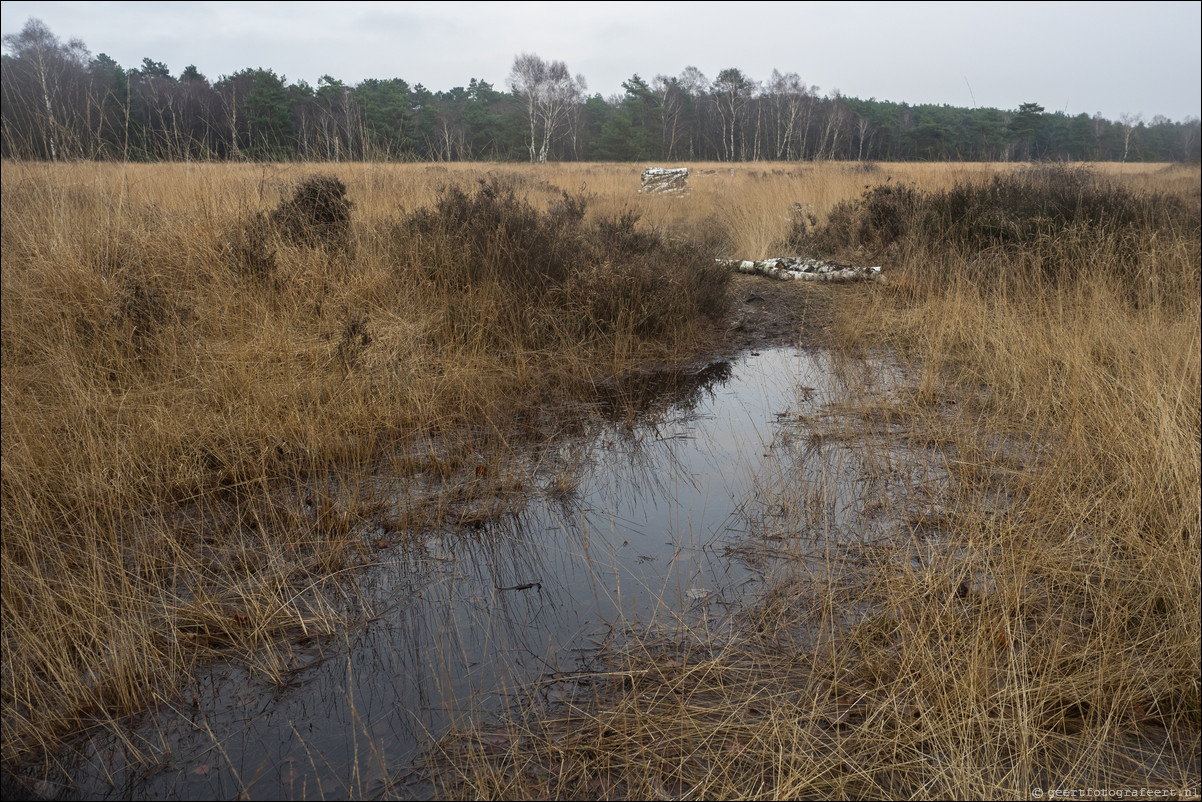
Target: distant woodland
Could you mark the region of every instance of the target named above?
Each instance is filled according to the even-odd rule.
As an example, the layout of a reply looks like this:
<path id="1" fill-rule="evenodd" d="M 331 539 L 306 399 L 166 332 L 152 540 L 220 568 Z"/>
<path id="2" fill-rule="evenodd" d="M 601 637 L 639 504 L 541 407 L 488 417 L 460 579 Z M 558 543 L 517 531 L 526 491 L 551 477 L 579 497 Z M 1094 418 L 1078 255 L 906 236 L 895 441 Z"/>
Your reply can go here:
<path id="1" fill-rule="evenodd" d="M 12 159 L 183 160 L 345 160 L 644 161 L 651 162 L 796 160 L 965 161 L 1038 160 L 1200 162 L 1199 119 L 1181 121 L 1126 115 L 1118 120 L 1048 111 L 1034 101 L 1013 110 L 911 104 L 847 97 L 806 84 L 798 74 L 776 72 L 760 81 L 732 66 L 711 79 L 692 66 L 675 76 L 629 77 L 620 95 L 588 94 L 586 77 L 572 74 L 564 63 L 529 54 L 516 55 L 505 88 L 472 78 L 468 85 L 437 92 L 399 78 L 370 79 L 351 85 L 325 74 L 314 87 L 304 81 L 291 82 L 268 68 L 249 68 L 212 80 L 190 65 L 177 75 L 165 64 L 146 57 L 138 67 L 124 67 L 103 53 L 93 56 L 81 40 L 62 41 L 41 22 L 31 18 L 20 33 L 3 37 L 1 156 Z"/>

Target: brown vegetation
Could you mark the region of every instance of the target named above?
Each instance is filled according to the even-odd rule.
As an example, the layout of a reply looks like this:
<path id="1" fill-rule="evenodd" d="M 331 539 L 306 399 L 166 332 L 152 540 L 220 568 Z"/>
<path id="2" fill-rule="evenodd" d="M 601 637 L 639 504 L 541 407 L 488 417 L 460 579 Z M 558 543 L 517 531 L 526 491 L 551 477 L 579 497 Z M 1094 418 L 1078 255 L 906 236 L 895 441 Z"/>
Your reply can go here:
<path id="1" fill-rule="evenodd" d="M 679 360 L 714 347 L 725 295 L 711 256 L 761 258 L 809 244 L 884 266 L 889 282 L 840 314 L 838 287 L 810 287 L 847 355 L 883 349 L 907 361 L 906 389 L 886 394 L 845 358 L 846 394 L 797 443 L 843 443 L 880 477 L 899 470 L 891 454 L 938 467 L 938 481 L 895 497 L 864 481 L 864 501 L 896 524 L 889 533 L 829 531 L 830 488 L 779 489 L 763 501 L 776 515 L 757 545 L 776 562 L 778 581 L 726 634 L 641 628 L 604 653 L 564 707 L 532 706 L 499 727 L 444 742 L 431 765 L 446 794 L 500 797 L 1022 796 L 1035 787 L 1198 787 L 1201 579 L 1199 169 L 1148 165 L 1030 173 L 1015 165 L 837 165 L 694 170 L 688 197 L 637 196 L 639 165 L 500 167 L 482 180 L 479 166 L 339 165 L 313 180 L 301 166 L 4 164 L 2 191 L 3 761 L 11 766 L 49 753 L 70 735 L 169 697 L 182 674 L 216 655 L 237 656 L 270 676 L 296 639 L 346 625 L 331 591 L 370 556 L 382 495 L 397 489 L 360 481 L 386 462 L 397 477 L 436 473 L 461 495 L 482 482 L 471 458 L 521 413 L 590 392 L 640 362 Z M 438 501 L 385 528 L 395 542 L 438 523 Z M 1092 203 L 1057 207 L 1066 187 Z"/>
<path id="2" fill-rule="evenodd" d="M 769 591 L 722 628 L 689 629 L 670 621 L 635 628 L 578 674 L 548 678 L 570 689 L 556 705 L 533 701 L 503 722 L 444 740 L 433 762 L 446 795 L 494 798 L 933 798 L 1021 797 L 1057 789 L 1136 789 L 1191 794 L 1199 785 L 1202 534 L 1200 530 L 1199 207 L 1197 171 L 1169 167 L 1149 182 L 1044 168 L 946 185 L 932 166 L 932 181 L 871 186 L 808 223 L 805 235 L 843 252 L 884 259 L 892 282 L 837 326 L 846 350 L 887 349 L 906 357 L 908 382 L 888 389 L 855 358 L 840 361 L 844 391 L 821 420 L 798 422 L 798 444 L 777 477 L 766 477 L 759 533 L 740 548 L 777 566 Z M 979 236 L 974 208 L 1000 225 L 998 236 Z M 1067 190 L 1081 200 L 1055 211 Z M 966 208 L 941 218 L 939 213 L 956 201 Z M 846 507 L 867 511 L 862 516 L 838 517 Z M 819 460 L 817 474 L 795 473 Z"/>
<path id="3" fill-rule="evenodd" d="M 268 674 L 278 671 L 291 639 L 337 630 L 342 620 L 327 597 L 332 579 L 365 562 L 382 526 L 391 541 L 416 535 L 447 507 L 434 499 L 407 520 L 382 520 L 379 499 L 415 476 L 438 475 L 451 495 L 479 486 L 464 455 L 490 446 L 521 414 L 594 393 L 594 387 L 645 361 L 670 361 L 705 347 L 724 314 L 727 275 L 696 248 L 637 226 L 636 213 L 586 216 L 587 196 L 531 191 L 519 175 L 474 183 L 430 167 L 353 169 L 344 178 L 211 165 L 148 167 L 3 165 L 3 758 L 6 763 L 36 755 L 95 720 L 108 721 L 169 696 L 182 673 L 218 653 L 243 657 Z M 392 486 L 363 481 L 392 463 Z"/>

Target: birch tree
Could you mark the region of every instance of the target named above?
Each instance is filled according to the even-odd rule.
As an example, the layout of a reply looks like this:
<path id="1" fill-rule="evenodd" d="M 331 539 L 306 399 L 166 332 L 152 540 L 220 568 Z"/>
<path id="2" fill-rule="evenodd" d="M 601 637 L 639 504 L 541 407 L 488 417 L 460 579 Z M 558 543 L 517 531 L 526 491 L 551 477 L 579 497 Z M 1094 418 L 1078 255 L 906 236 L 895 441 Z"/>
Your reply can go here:
<path id="1" fill-rule="evenodd" d="M 682 100 L 687 99 L 691 113 L 689 123 L 689 158 L 696 158 L 701 154 L 703 134 L 705 130 L 705 104 L 708 98 L 711 84 L 708 78 L 695 66 L 688 66 L 681 73 L 677 81 L 683 93 Z"/>
<path id="2" fill-rule="evenodd" d="M 4 100 L 13 105 L 22 105 L 32 122 L 30 134 L 37 130 L 41 135 L 43 155 L 56 162 L 63 154 L 65 143 L 72 156 L 82 156 L 80 132 L 71 130 L 71 124 L 87 115 L 71 107 L 68 94 L 71 89 L 81 91 L 85 84 L 84 75 L 90 56 L 84 43 L 76 38 L 63 44 L 41 20 L 30 18 L 19 33 L 3 36 L 3 45 L 13 56 L 4 60 Z M 22 95 L 25 87 L 32 90 L 33 99 Z"/>
<path id="3" fill-rule="evenodd" d="M 721 71 L 711 87 L 716 100 L 718 110 L 723 122 L 723 149 L 727 161 L 735 161 L 738 156 L 735 139 L 740 116 L 753 95 L 757 85 L 736 68 L 729 68 Z"/>
<path id="4" fill-rule="evenodd" d="M 685 93 L 677 79 L 658 74 L 653 80 L 651 88 L 657 99 L 661 125 L 663 154 L 666 159 L 673 161 L 676 157 L 676 147 L 680 137 L 681 118 L 684 104 L 683 100 Z"/>
<path id="5" fill-rule="evenodd" d="M 1120 114 L 1118 127 L 1122 135 L 1123 141 L 1123 153 L 1121 161 L 1125 163 L 1129 153 L 1132 137 L 1137 127 L 1142 124 L 1142 113 L 1134 114 L 1128 112 L 1124 112 Z"/>
<path id="6" fill-rule="evenodd" d="M 804 134 L 809 125 L 809 116 L 812 111 L 812 100 L 809 89 L 796 72 L 782 74 L 774 68 L 770 79 L 768 89 L 771 99 L 775 121 L 775 158 L 779 160 L 792 160 L 804 157 Z M 799 130 L 804 133 L 800 150 L 797 150 L 797 137 Z"/>
<path id="7" fill-rule="evenodd" d="M 528 148 L 531 162 L 546 163 L 555 140 L 577 106 L 583 101 L 587 83 L 582 75 L 572 76 L 564 62 L 544 60 L 536 54 L 523 53 L 515 57 L 509 78 L 510 87 L 525 109 L 529 128 Z"/>

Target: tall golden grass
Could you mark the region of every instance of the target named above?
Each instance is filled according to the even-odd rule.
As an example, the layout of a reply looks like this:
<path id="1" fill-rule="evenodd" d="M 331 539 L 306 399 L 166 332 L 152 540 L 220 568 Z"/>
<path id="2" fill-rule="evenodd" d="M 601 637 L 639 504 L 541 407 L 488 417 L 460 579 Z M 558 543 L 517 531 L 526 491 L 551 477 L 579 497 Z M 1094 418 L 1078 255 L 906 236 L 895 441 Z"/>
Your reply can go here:
<path id="1" fill-rule="evenodd" d="M 47 755 L 73 734 L 169 696 L 183 674 L 217 655 L 240 655 L 265 674 L 281 671 L 292 638 L 336 631 L 346 623 L 322 586 L 371 559 L 362 524 L 376 520 L 386 489 L 361 482 L 386 460 L 397 474 L 467 475 L 480 446 L 464 423 L 494 427 L 644 361 L 670 360 L 704 351 L 715 329 L 699 306 L 673 310 L 652 337 L 638 330 L 635 298 L 586 339 L 514 306 L 502 282 L 440 284 L 402 224 L 452 185 L 471 193 L 484 173 L 509 183 L 540 213 L 571 195 L 588 199 L 587 227 L 636 211 L 640 226 L 718 257 L 778 256 L 798 224 L 794 203 L 820 223 L 872 185 L 911 183 L 930 193 L 1022 169 L 1014 165 L 696 165 L 685 197 L 636 195 L 640 165 L 133 165 L 4 163 L 0 182 L 3 565 L 3 761 L 10 765 Z M 877 347 L 906 360 L 907 389 L 883 396 L 851 357 L 835 361 L 845 388 L 826 421 L 797 442 L 821 445 L 849 478 L 887 475 L 898 452 L 935 480 L 900 497 L 868 481 L 863 501 L 893 523 L 888 537 L 869 527 L 851 539 L 829 530 L 830 486 L 779 481 L 766 504 L 781 513 L 763 539 L 779 562 L 779 579 L 725 641 L 693 633 L 641 634 L 601 660 L 595 680 L 567 709 L 533 709 L 506 724 L 512 736 L 503 754 L 448 744 L 438 780 L 449 795 L 558 797 L 1026 796 L 1034 787 L 1198 787 L 1200 715 L 1200 252 L 1197 230 L 1075 233 L 1019 248 L 974 253 L 916 237 L 844 255 L 881 261 L 890 280 L 866 306 L 849 304 L 836 328 L 850 356 Z M 272 267 L 261 275 L 238 267 L 237 248 L 308 173 L 337 175 L 354 207 L 346 249 L 259 242 Z M 1100 165 L 1095 172 L 1134 193 L 1163 192 L 1197 208 L 1201 178 L 1196 166 Z M 595 314 L 599 283 L 538 297 Z M 432 518 L 418 514 L 388 528 L 401 541 Z M 1044 263 L 1070 264 L 1051 281 Z"/>

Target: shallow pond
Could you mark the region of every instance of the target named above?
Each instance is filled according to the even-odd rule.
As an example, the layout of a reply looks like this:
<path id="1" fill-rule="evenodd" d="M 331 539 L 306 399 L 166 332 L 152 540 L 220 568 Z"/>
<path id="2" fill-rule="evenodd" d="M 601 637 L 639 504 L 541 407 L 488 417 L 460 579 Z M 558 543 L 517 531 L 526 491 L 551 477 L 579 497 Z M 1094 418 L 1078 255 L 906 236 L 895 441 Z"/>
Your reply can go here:
<path id="1" fill-rule="evenodd" d="M 422 749 L 454 725 L 502 709 L 521 684 L 567 669 L 622 628 L 675 616 L 716 626 L 742 593 L 758 584 L 759 574 L 725 550 L 746 518 L 742 513 L 786 420 L 822 404 L 827 372 L 820 354 L 788 348 L 747 353 L 707 370 L 699 387 L 658 413 L 602 422 L 551 446 L 571 457 L 572 471 L 557 487 L 527 491 L 523 505 L 510 514 L 384 550 L 375 565 L 362 570 L 356 603 L 370 611 L 366 622 L 335 638 L 311 642 L 279 683 L 266 683 L 235 664 L 212 666 L 193 682 L 174 706 L 148 713 L 122 737 L 95 737 L 73 755 L 67 771 L 83 784 L 62 798 L 292 798 L 373 796 L 421 758 Z M 391 787 L 389 794 L 421 796 L 430 790 L 414 780 Z"/>

